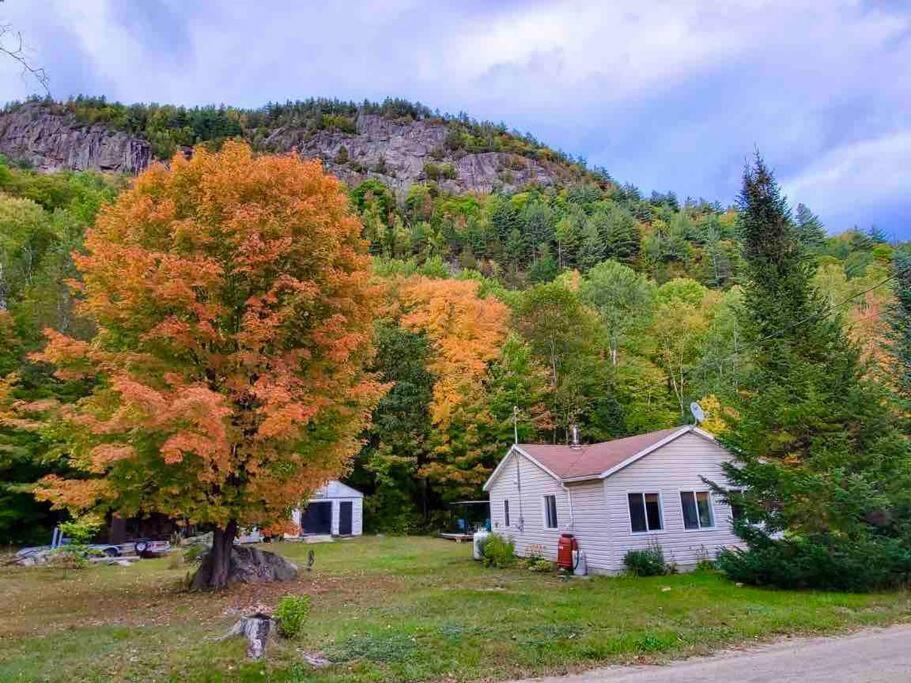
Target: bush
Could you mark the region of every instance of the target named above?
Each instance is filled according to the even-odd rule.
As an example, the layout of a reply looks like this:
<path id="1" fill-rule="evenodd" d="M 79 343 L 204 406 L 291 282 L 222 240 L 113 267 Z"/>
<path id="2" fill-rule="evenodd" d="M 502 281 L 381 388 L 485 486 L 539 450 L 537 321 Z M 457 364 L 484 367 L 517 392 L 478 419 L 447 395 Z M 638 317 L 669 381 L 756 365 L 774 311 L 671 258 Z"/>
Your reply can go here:
<path id="1" fill-rule="evenodd" d="M 526 565 L 529 571 L 536 573 L 546 573 L 553 572 L 557 565 L 552 561 L 545 558 L 537 558 L 532 560 L 526 560 Z"/>
<path id="2" fill-rule="evenodd" d="M 482 550 L 482 561 L 485 567 L 496 567 L 500 568 L 514 566 L 517 560 L 515 553 L 515 546 L 514 542 L 501 536 L 495 534 L 491 534 L 483 541 Z"/>
<path id="3" fill-rule="evenodd" d="M 300 634 L 309 613 L 311 604 L 310 597 L 306 595 L 287 595 L 280 600 L 276 608 L 274 616 L 278 622 L 278 628 L 281 635 L 287 638 L 293 638 Z"/>
<path id="4" fill-rule="evenodd" d="M 772 539 L 755 534 L 751 538 L 750 549 L 726 549 L 719 554 L 716 564 L 732 580 L 746 583 L 790 589 L 814 588 L 832 590 L 865 591 L 908 584 L 911 573 L 911 550 L 898 538 L 877 538 L 860 540 L 835 539 L 829 536 Z"/>
<path id="5" fill-rule="evenodd" d="M 626 553 L 623 559 L 624 564 L 629 572 L 633 575 L 642 577 L 647 576 L 659 576 L 671 573 L 671 570 L 665 561 L 662 549 L 659 545 L 655 544 L 645 549 L 639 550 L 631 550 Z"/>

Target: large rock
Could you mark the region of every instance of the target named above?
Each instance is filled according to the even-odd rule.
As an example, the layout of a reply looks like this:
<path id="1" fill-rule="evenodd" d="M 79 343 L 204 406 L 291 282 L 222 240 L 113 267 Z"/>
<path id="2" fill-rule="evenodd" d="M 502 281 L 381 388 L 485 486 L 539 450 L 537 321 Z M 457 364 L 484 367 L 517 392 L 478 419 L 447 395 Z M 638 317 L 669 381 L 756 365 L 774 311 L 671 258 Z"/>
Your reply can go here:
<path id="1" fill-rule="evenodd" d="M 231 567 L 229 577 L 229 583 L 256 583 L 293 580 L 298 577 L 298 567 L 283 556 L 251 547 L 235 545 L 231 554 Z"/>
<path id="2" fill-rule="evenodd" d="M 80 123 L 72 113 L 36 102 L 30 102 L 0 114 L 0 152 L 12 159 L 26 162 L 35 168 L 45 171 L 69 170 L 88 170 L 134 174 L 146 168 L 153 159 L 149 142 L 126 133 L 112 130 L 100 123 L 89 125 Z"/>

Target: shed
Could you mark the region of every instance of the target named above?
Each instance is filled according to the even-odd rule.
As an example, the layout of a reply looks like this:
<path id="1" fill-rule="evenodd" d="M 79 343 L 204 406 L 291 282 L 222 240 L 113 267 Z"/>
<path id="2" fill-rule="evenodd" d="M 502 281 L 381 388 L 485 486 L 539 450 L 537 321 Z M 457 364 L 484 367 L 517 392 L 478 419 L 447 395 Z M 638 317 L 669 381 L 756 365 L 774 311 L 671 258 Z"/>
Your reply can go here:
<path id="1" fill-rule="evenodd" d="M 300 528 L 300 536 L 327 535 L 347 537 L 361 535 L 363 526 L 363 493 L 337 480 L 331 480 L 316 491 L 303 507 L 293 510 L 292 519 Z"/>

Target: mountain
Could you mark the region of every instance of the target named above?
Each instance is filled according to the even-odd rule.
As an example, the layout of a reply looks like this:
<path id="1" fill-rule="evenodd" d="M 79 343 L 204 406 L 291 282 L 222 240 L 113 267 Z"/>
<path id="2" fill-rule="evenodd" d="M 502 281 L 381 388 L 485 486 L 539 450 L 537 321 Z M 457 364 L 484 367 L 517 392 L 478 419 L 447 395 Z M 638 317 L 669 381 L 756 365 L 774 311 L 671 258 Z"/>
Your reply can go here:
<path id="1" fill-rule="evenodd" d="M 440 115 L 418 105 L 392 100 L 380 104 L 314 100 L 271 105 L 255 110 L 215 107 L 182 108 L 165 105 L 124 105 L 91 98 L 78 98 L 65 103 L 34 101 L 10 105 L 0 115 L 0 154 L 42 170 L 93 170 L 136 174 L 157 158 L 165 159 L 198 143 L 217 143 L 229 137 L 242 137 L 260 151 L 287 152 L 294 150 L 304 156 L 322 159 L 326 167 L 353 187 L 372 177 L 403 195 L 412 184 L 433 181 L 445 192 L 460 194 L 468 192 L 514 191 L 532 185 L 544 187 L 594 179 L 593 175 L 577 162 L 548 148 L 529 137 L 510 132 L 502 126 Z"/>

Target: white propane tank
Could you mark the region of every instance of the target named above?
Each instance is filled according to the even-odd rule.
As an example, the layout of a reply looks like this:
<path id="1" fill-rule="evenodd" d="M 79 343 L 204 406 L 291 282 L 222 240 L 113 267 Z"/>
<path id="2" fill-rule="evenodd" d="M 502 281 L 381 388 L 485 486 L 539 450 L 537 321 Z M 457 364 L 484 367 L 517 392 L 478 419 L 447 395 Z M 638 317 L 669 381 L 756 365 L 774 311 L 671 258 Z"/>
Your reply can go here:
<path id="1" fill-rule="evenodd" d="M 473 534 L 473 559 L 479 561 L 482 559 L 482 548 L 483 542 L 487 539 L 490 534 L 486 529 L 480 529 Z"/>
<path id="2" fill-rule="evenodd" d="M 573 565 L 574 567 L 573 574 L 577 576 L 585 576 L 587 573 L 587 566 L 584 552 L 580 551 L 572 551 L 573 559 Z"/>

